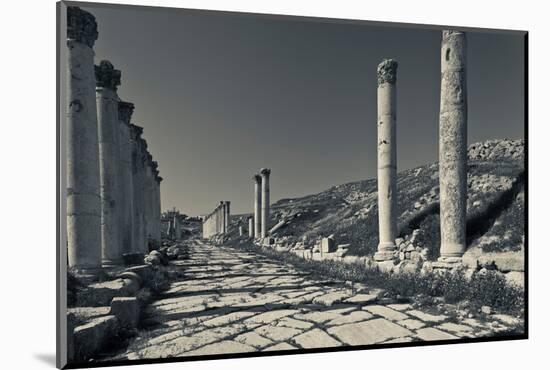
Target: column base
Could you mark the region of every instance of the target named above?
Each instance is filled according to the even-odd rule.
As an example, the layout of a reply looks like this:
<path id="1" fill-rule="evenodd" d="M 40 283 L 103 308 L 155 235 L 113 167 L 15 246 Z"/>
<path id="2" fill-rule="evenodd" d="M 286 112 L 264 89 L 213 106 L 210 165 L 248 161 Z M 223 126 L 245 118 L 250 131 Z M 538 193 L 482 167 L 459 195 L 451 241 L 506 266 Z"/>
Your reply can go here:
<path id="1" fill-rule="evenodd" d="M 462 257 L 460 256 L 440 256 L 437 261 L 432 263 L 432 267 L 435 269 L 439 269 L 452 270 L 458 268 L 462 266 Z"/>
<path id="2" fill-rule="evenodd" d="M 388 261 L 392 260 L 396 258 L 396 250 L 382 250 L 384 251 L 379 251 L 374 254 L 373 259 L 376 261 Z"/>

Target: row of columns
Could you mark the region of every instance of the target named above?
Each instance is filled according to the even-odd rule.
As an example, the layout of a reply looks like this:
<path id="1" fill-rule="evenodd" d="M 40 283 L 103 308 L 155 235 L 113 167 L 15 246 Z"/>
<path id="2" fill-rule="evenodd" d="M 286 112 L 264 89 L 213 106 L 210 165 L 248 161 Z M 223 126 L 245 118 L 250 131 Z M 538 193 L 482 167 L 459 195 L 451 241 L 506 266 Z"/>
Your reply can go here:
<path id="1" fill-rule="evenodd" d="M 69 266 L 81 272 L 97 272 L 102 266 L 107 267 L 121 264 L 123 253 L 146 253 L 151 248 L 160 246 L 160 183 L 162 179 L 159 175 L 158 166 L 147 149 L 147 143 L 141 136 L 144 129 L 130 123 L 134 107 L 132 103 L 121 101 L 117 94 L 117 88 L 120 84 L 121 74 L 109 61 L 102 61 L 95 67 L 93 46 L 98 36 L 96 21 L 93 15 L 76 7 L 69 6 L 67 12 L 68 77 L 67 82 L 68 105 L 67 118 L 67 241 Z"/>
<path id="2" fill-rule="evenodd" d="M 440 262 L 458 263 L 466 249 L 467 159 L 467 99 L 466 76 L 466 35 L 461 31 L 445 30 L 442 34 L 441 57 L 441 83 L 439 129 L 440 224 L 441 231 Z M 397 235 L 397 198 L 396 175 L 397 171 L 396 154 L 396 90 L 397 62 L 390 59 L 378 64 L 378 121 L 378 197 L 379 219 L 379 241 L 378 250 L 374 258 L 380 261 L 392 259 L 397 248 L 395 242 Z"/>
<path id="3" fill-rule="evenodd" d="M 210 238 L 216 235 L 226 235 L 229 231 L 230 209 L 230 201 L 220 201 L 217 207 L 208 215 L 203 219 L 202 226 L 203 234 L 203 238 Z"/>
<path id="4" fill-rule="evenodd" d="M 259 174 L 255 174 L 253 177 L 254 183 L 254 202 L 253 215 L 249 221 L 249 236 L 256 238 L 266 238 L 269 234 L 270 201 L 270 192 L 269 179 L 271 170 L 267 168 L 262 168 Z"/>

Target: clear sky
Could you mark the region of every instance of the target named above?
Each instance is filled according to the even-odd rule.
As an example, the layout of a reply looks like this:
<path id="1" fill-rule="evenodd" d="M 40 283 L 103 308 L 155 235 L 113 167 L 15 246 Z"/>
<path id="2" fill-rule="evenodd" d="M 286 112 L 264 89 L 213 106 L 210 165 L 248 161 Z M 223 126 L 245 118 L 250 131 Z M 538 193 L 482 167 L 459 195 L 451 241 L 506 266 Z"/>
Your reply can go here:
<path id="1" fill-rule="evenodd" d="M 209 213 L 221 200 L 231 200 L 233 213 L 251 212 L 253 200 L 253 174 L 263 167 L 271 167 L 271 200 L 315 193 L 341 183 L 376 177 L 376 66 L 385 57 L 399 61 L 397 84 L 397 137 L 398 171 L 437 161 L 441 31 L 436 29 L 389 26 L 219 13 L 205 13 L 157 8 L 85 6 L 97 18 L 99 37 L 95 45 L 96 63 L 106 58 L 122 71 L 121 99 L 135 103 L 133 123 L 144 127 L 144 137 L 164 179 L 161 188 L 163 210 L 174 207 L 190 215 Z M 522 34 L 502 32 L 468 32 L 468 143 L 494 138 L 524 138 L 524 42 Z"/>

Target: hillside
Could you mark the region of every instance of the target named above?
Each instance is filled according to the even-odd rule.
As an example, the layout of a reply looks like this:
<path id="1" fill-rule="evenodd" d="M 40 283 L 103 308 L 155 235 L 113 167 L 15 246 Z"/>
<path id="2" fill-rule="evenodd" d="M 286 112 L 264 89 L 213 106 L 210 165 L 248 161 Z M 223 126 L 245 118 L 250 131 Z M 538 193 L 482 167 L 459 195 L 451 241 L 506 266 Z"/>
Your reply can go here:
<path id="1" fill-rule="evenodd" d="M 524 141 L 503 139 L 474 144 L 469 147 L 467 233 L 469 249 L 477 249 L 479 253 L 520 251 L 523 247 L 524 231 Z M 376 250 L 378 243 L 377 179 L 370 179 L 335 186 L 320 193 L 299 198 L 280 200 L 272 205 L 271 222 L 272 226 L 284 219 L 284 225 L 274 232 L 273 236 L 290 244 L 299 240 L 313 245 L 318 238 L 333 235 L 337 244 L 350 244 L 348 255 L 371 256 Z M 413 239 L 417 251 L 422 252 L 425 259 L 432 260 L 439 255 L 439 192 L 438 163 L 433 163 L 398 173 L 398 192 L 399 236 L 406 241 Z M 246 227 L 243 217 L 240 221 Z"/>

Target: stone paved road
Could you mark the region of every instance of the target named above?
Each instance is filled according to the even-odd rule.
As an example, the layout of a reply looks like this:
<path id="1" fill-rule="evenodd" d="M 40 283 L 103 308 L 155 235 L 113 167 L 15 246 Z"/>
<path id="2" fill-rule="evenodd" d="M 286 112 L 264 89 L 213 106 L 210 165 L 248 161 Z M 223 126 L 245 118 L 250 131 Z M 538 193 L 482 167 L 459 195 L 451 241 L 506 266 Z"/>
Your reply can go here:
<path id="1" fill-rule="evenodd" d="M 473 318 L 457 323 L 445 315 L 414 310 L 409 304 L 377 304 L 375 291 L 369 291 L 362 285 L 351 287 L 343 283 L 315 280 L 305 273 L 267 258 L 227 247 L 212 246 L 195 240 L 190 247 L 188 260 L 179 260 L 172 262 L 183 270 L 185 277 L 173 283 L 170 290 L 148 307 L 148 315 L 156 322 L 129 343 L 128 349 L 110 359 L 136 359 L 278 350 L 406 342 L 488 336 L 507 329 L 506 324 L 496 319 L 485 324 Z"/>

